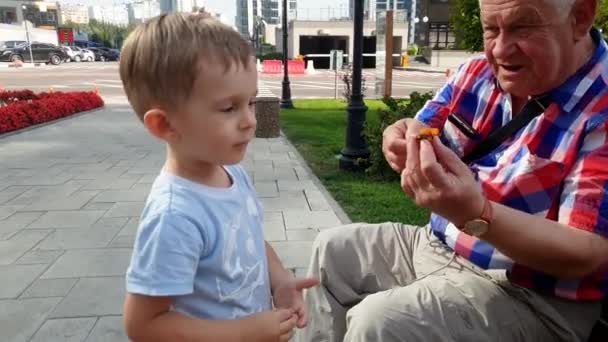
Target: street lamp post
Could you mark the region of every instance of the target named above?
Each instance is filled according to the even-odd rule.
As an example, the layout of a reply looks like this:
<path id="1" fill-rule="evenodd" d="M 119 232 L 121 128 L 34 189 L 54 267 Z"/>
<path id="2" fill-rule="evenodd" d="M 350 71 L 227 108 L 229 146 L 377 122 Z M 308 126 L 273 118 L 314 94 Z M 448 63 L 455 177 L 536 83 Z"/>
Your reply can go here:
<path id="1" fill-rule="evenodd" d="M 33 56 L 31 48 L 31 44 L 29 31 L 27 17 L 24 21 L 25 28 L 26 32 L 26 39 L 27 41 L 30 58 L 31 63 L 33 64 L 34 62 Z M 26 5 L 24 5 L 23 4 L 22 9 L 25 10 L 27 9 Z"/>
<path id="2" fill-rule="evenodd" d="M 339 167 L 344 170 L 358 170 L 362 166 L 357 162 L 361 159 L 366 160 L 370 155 L 365 138 L 362 134 L 364 126 L 367 108 L 363 100 L 361 89 L 362 61 L 363 59 L 362 51 L 363 39 L 363 0 L 354 0 L 354 29 L 352 81 L 352 91 L 347 110 L 348 114 L 346 137 L 346 146 L 342 149 L 339 161 Z"/>
<path id="3" fill-rule="evenodd" d="M 291 98 L 290 82 L 288 75 L 288 50 L 287 46 L 288 42 L 287 13 L 287 0 L 283 0 L 282 23 L 283 42 L 282 46 L 283 54 L 282 59 L 283 61 L 284 75 L 282 83 L 282 97 L 280 101 L 280 108 L 293 108 L 293 104 Z"/>

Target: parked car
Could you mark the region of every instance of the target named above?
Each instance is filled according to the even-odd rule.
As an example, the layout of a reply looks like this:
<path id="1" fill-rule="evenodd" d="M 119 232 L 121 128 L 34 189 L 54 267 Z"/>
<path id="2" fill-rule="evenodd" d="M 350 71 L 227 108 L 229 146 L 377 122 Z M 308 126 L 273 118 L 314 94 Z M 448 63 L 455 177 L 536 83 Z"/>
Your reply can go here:
<path id="1" fill-rule="evenodd" d="M 78 47 L 66 46 L 65 46 L 60 47 L 64 50 L 68 57 L 69 57 L 67 61 L 71 61 L 78 62 L 82 61 L 83 57 L 81 52 Z"/>
<path id="2" fill-rule="evenodd" d="M 114 53 L 103 48 L 92 47 L 88 49 L 92 51 L 93 51 L 95 55 L 95 60 L 102 61 L 115 61 L 119 59 L 118 55 Z"/>
<path id="3" fill-rule="evenodd" d="M 83 49 L 81 48 L 82 55 L 82 59 L 83 61 L 92 62 L 96 60 L 96 58 L 94 52 L 88 49 Z"/>
<path id="4" fill-rule="evenodd" d="M 57 65 L 69 58 L 69 57 L 63 49 L 57 46 L 50 44 L 34 42 L 31 45 L 32 56 L 35 62 L 43 62 Z M 26 61 L 30 61 L 30 54 L 27 42 L 25 43 L 13 48 L 9 48 L 2 51 L 0 55 L 0 61 L 7 62 Z"/>
<path id="5" fill-rule="evenodd" d="M 113 49 L 105 47 L 99 47 L 99 49 L 100 49 L 107 52 L 109 55 L 110 56 L 110 60 L 117 61 L 120 59 L 120 51 L 116 49 Z"/>
<path id="6" fill-rule="evenodd" d="M 20 45 L 25 44 L 26 44 L 26 41 L 18 40 L 12 40 L 10 41 L 0 41 L 0 50 L 3 50 L 9 48 L 14 48 Z"/>

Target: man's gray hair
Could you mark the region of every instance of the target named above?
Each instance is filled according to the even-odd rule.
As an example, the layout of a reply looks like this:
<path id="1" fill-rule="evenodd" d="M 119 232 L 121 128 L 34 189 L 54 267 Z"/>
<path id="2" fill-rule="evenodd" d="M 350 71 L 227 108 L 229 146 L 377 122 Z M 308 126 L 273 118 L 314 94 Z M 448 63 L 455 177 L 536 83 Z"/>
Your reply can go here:
<path id="1" fill-rule="evenodd" d="M 562 14 L 567 17 L 567 15 L 572 8 L 576 0 L 542 0 L 553 5 L 557 9 L 561 12 L 559 13 Z M 480 5 L 483 0 L 479 0 Z"/>

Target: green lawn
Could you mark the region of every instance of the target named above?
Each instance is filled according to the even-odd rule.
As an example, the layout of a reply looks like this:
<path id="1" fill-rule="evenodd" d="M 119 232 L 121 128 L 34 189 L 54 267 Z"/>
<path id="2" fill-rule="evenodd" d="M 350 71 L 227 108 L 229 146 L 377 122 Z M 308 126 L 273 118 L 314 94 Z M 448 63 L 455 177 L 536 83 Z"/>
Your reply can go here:
<path id="1" fill-rule="evenodd" d="M 418 225 L 425 224 L 428 220 L 428 213 L 418 208 L 407 198 L 401 190 L 398 182 L 387 182 L 375 180 L 362 173 L 354 173 L 339 170 L 337 156 L 344 145 L 346 120 L 346 103 L 338 100 L 301 100 L 293 102 L 296 109 L 281 111 L 281 123 L 283 131 L 299 151 L 317 176 L 354 222 L 377 222 L 392 221 Z M 376 110 L 384 106 L 381 101 L 371 100 L 366 100 L 366 104 L 369 108 L 367 114 L 367 120 L 377 120 Z"/>

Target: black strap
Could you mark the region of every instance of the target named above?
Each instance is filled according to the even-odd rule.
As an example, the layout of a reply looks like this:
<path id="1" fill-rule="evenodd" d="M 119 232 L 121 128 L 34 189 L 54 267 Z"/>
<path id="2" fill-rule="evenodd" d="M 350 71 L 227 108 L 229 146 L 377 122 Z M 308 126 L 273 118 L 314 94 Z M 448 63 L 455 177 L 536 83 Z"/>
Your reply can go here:
<path id="1" fill-rule="evenodd" d="M 467 155 L 461 159 L 467 164 L 479 159 L 496 149 L 499 146 L 507 139 L 513 135 L 519 130 L 527 125 L 536 117 L 543 113 L 550 104 L 551 100 L 549 96 L 542 96 L 544 97 L 535 98 L 526 103 L 520 114 L 516 115 L 510 122 L 493 132 L 485 139 L 478 143 L 476 147 Z"/>

